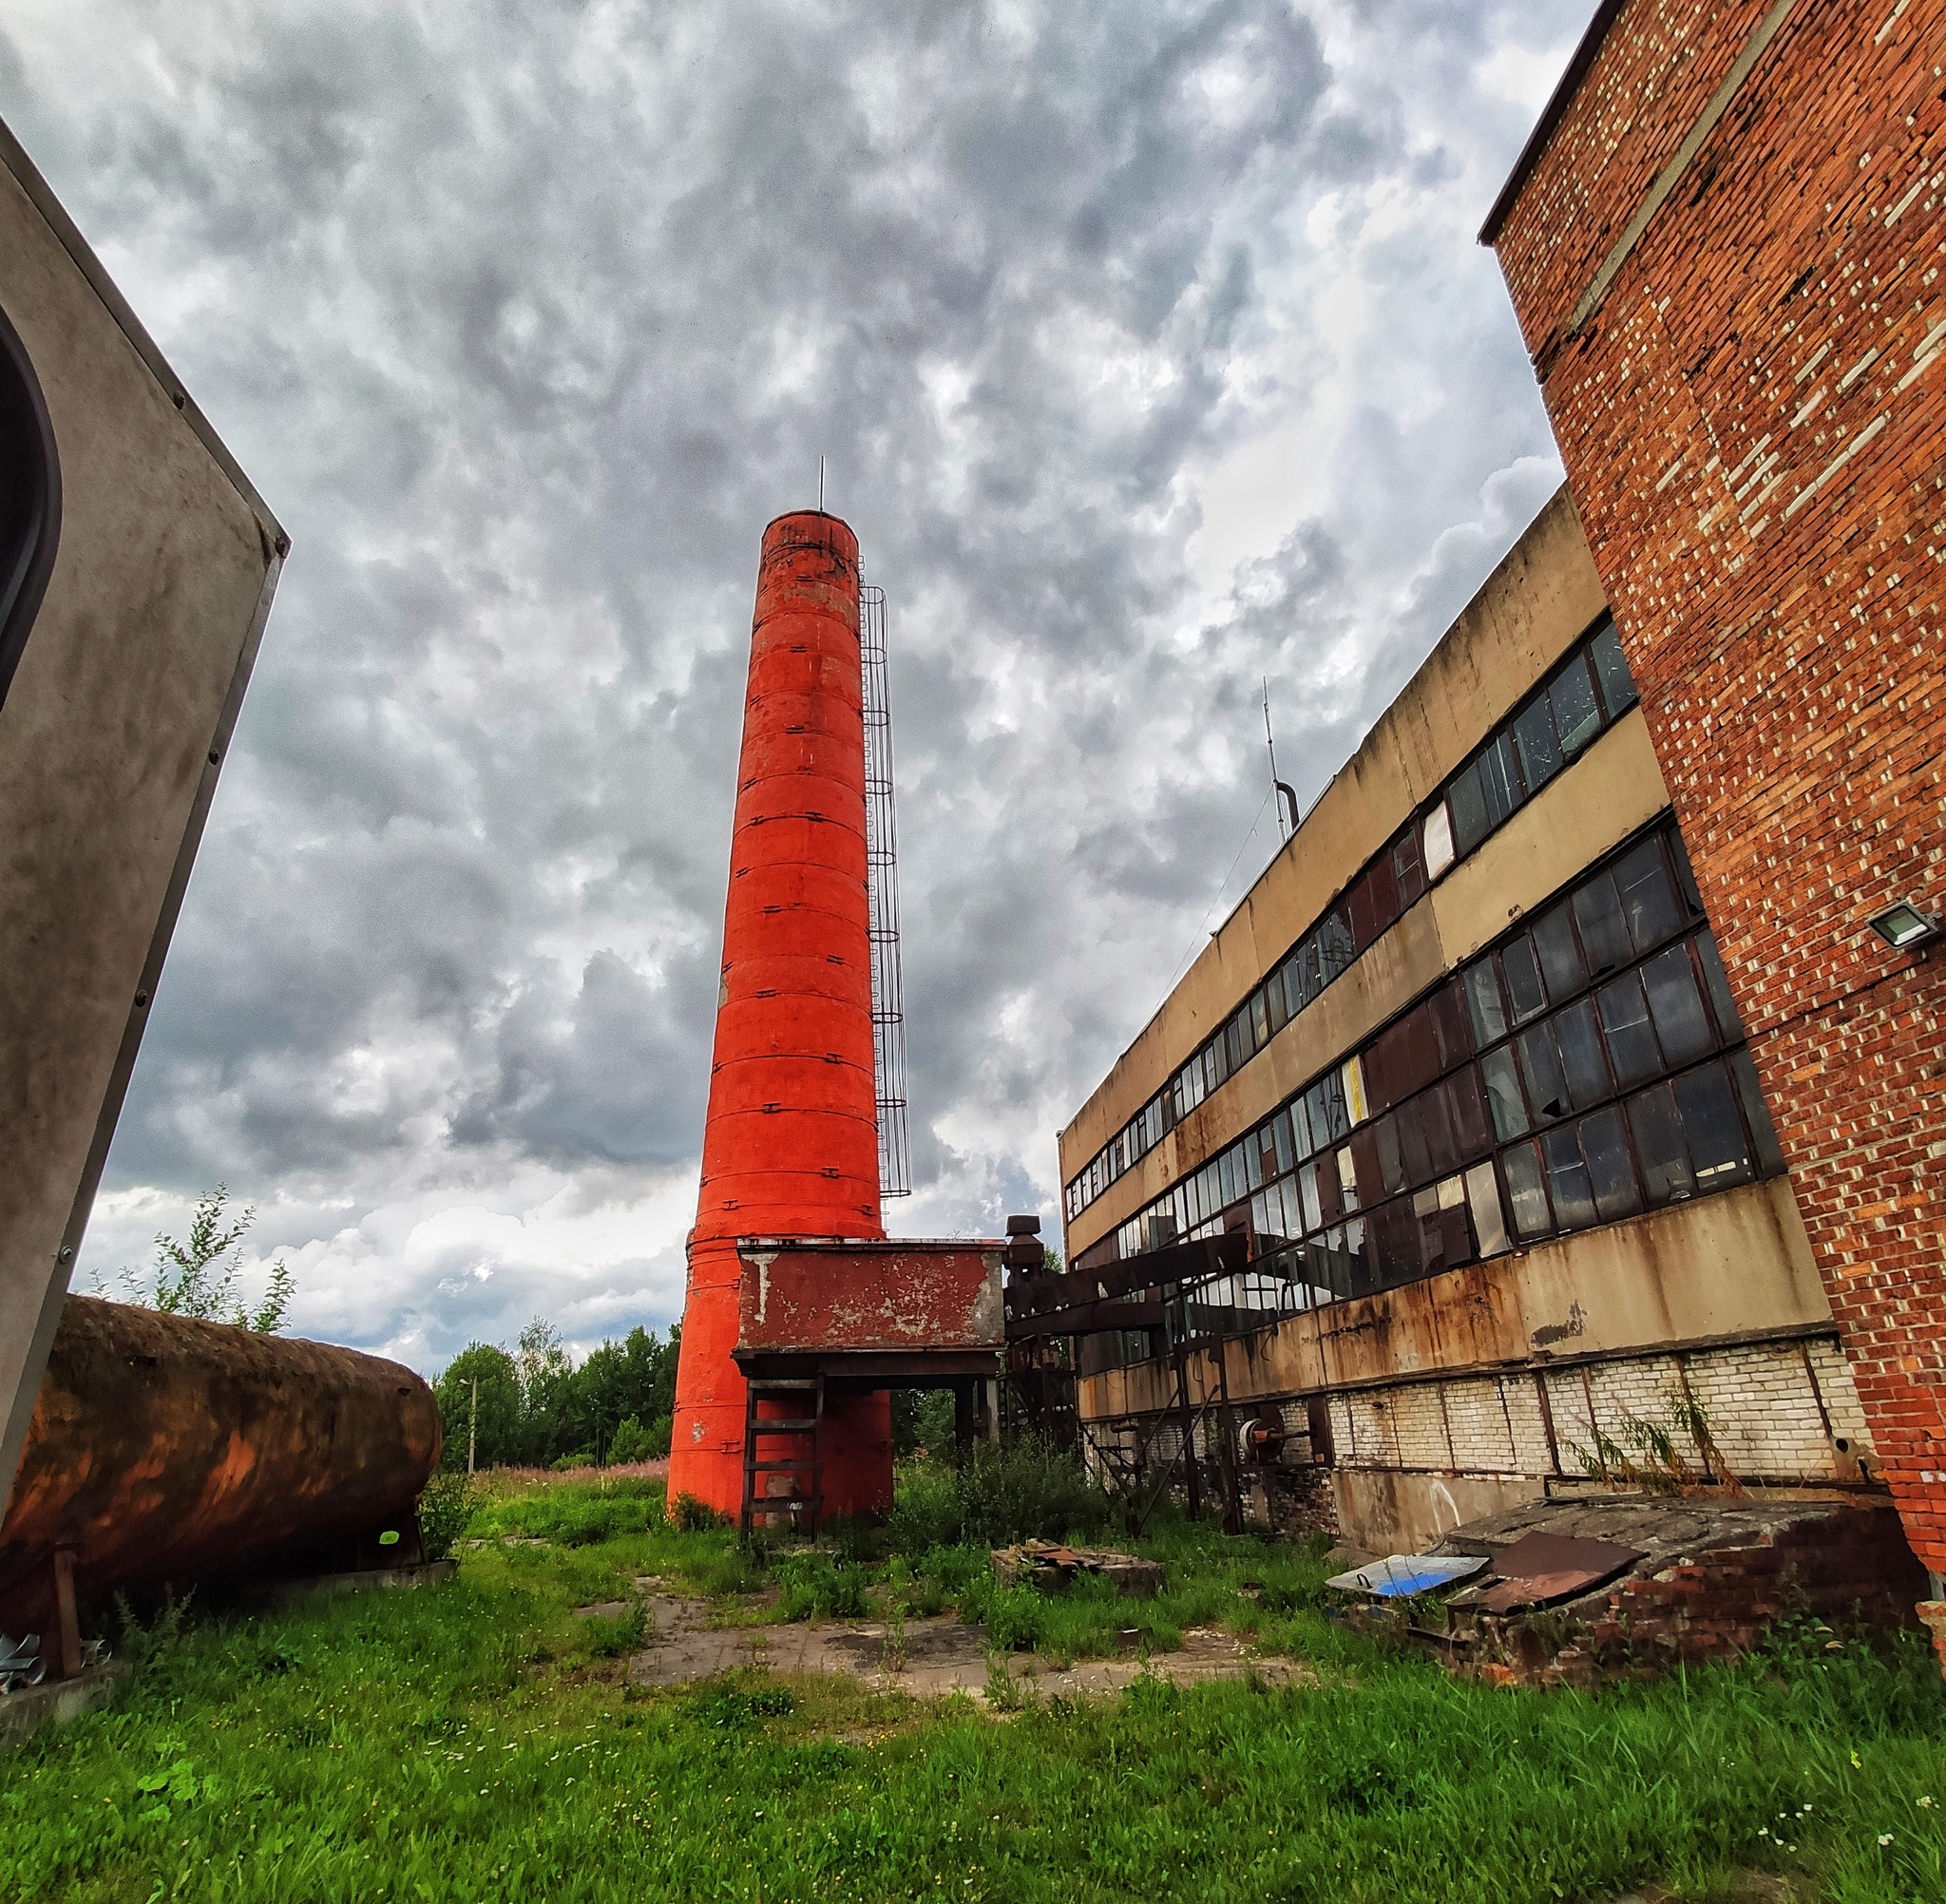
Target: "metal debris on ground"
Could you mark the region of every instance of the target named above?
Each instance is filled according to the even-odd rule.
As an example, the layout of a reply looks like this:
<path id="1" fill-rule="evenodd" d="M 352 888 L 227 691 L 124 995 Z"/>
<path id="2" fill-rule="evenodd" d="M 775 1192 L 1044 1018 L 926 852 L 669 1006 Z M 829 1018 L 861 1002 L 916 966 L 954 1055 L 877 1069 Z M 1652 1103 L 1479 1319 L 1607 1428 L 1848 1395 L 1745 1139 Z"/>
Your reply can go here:
<path id="1" fill-rule="evenodd" d="M 0 1694 L 9 1693 L 40 1684 L 46 1677 L 47 1662 L 40 1654 L 40 1635 L 29 1634 L 16 1643 L 8 1634 L 0 1633 Z"/>
<path id="2" fill-rule="evenodd" d="M 1107 1581 L 1124 1597 L 1152 1598 L 1161 1590 L 1165 1571 L 1160 1563 L 1115 1550 L 1077 1549 L 1042 1540 L 1030 1540 L 992 1552 L 996 1572 L 1004 1585 L 1025 1584 L 1052 1593 L 1065 1592 L 1077 1579 L 1085 1575 Z"/>
<path id="3" fill-rule="evenodd" d="M 1645 1557 L 1645 1550 L 1595 1539 L 1565 1536 L 1536 1531 L 1500 1551 L 1493 1564 L 1500 1582 L 1479 1593 L 1476 1604 L 1484 1611 L 1501 1613 L 1553 1605 L 1598 1587 Z M 1456 1596 L 1456 1605 L 1471 1596 Z"/>
<path id="4" fill-rule="evenodd" d="M 1331 1577 L 1326 1585 L 1338 1590 L 1383 1599 L 1402 1598 L 1440 1590 L 1480 1572 L 1488 1564 L 1485 1555 L 1396 1554 Z"/>

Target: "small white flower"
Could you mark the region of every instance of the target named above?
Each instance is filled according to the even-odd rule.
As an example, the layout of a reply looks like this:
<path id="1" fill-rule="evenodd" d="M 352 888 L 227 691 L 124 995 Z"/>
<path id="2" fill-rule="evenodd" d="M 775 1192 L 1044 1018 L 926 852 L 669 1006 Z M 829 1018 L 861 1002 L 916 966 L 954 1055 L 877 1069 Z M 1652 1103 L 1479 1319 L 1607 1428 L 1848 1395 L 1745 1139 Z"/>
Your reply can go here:
<path id="1" fill-rule="evenodd" d="M 1921 1796 L 1917 1801 L 1918 1807 L 1929 1809 L 1933 1807 L 1935 1801 L 1931 1796 Z"/>
<path id="2" fill-rule="evenodd" d="M 1878 1843 L 1881 1848 L 1891 1845 L 1894 1841 L 1894 1835 L 1890 1833 L 1879 1835 Z"/>

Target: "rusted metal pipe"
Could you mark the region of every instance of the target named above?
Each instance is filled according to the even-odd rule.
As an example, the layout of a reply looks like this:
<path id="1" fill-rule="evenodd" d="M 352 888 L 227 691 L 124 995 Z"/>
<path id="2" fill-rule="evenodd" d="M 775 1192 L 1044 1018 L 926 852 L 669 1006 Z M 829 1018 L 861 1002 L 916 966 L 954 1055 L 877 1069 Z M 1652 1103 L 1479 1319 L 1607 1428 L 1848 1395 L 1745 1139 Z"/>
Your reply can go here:
<path id="1" fill-rule="evenodd" d="M 344 1571 L 419 1559 L 414 1503 L 439 1460 L 444 1430 L 428 1382 L 406 1366 L 367 1353 L 71 1295 L 65 1306 L 0 1535 L 0 1631 L 57 1632 L 57 1554 L 70 1549 L 73 1590 L 83 1605 L 119 1590 L 139 1597 L 212 1579 Z"/>

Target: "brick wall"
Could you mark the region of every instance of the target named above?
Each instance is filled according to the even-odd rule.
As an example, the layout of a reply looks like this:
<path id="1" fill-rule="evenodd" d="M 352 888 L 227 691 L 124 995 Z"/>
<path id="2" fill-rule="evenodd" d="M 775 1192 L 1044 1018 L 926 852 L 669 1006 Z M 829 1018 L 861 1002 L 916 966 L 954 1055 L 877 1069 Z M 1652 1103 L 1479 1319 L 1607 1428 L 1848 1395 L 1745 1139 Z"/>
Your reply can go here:
<path id="1" fill-rule="evenodd" d="M 1577 505 L 1643 695 L 1645 711 L 1747 1028 L 1876 1449 L 1920 1559 L 1946 1573 L 1946 954 L 1899 955 L 1862 929 L 1868 914 L 1907 896 L 1946 907 L 1946 647 L 1940 624 L 1946 496 L 1946 9 L 1938 0 L 1630 0 L 1492 238 L 1540 378 Z M 1631 224 L 1658 182 L 1670 187 L 1631 244 Z"/>

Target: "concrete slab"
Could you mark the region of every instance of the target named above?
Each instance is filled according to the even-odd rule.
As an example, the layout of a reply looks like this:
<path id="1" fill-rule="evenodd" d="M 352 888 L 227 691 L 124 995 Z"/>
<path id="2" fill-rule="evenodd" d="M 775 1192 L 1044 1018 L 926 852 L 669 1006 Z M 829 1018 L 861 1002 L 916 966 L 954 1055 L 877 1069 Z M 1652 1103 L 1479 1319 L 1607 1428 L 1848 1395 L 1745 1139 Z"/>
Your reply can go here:
<path id="1" fill-rule="evenodd" d="M 653 1593 L 646 1599 L 656 1636 L 631 1662 L 627 1677 L 636 1685 L 676 1686 L 745 1666 L 784 1674 L 836 1673 L 852 1677 L 874 1690 L 898 1690 L 916 1698 L 934 1699 L 958 1691 L 984 1703 L 989 1670 L 985 1631 L 949 1615 L 906 1622 L 903 1664 L 887 1663 L 884 1624 L 870 1621 L 806 1623 L 754 1628 L 709 1628 L 707 1602 Z M 1301 1663 L 1279 1657 L 1256 1657 L 1235 1637 L 1210 1629 L 1190 1629 L 1179 1651 L 1077 1662 L 1067 1667 L 1031 1653 L 1006 1656 L 1007 1674 L 1022 1688 L 1043 1697 L 1100 1696 L 1119 1691 L 1147 1672 L 1180 1685 L 1256 1675 L 1276 1685 L 1306 1683 L 1313 1677 Z"/>
<path id="2" fill-rule="evenodd" d="M 66 1681 L 52 1681 L 0 1696 L 0 1750 L 22 1742 L 46 1724 L 69 1723 L 110 1703 L 117 1696 L 133 1669 L 124 1662 L 109 1662 Z"/>

